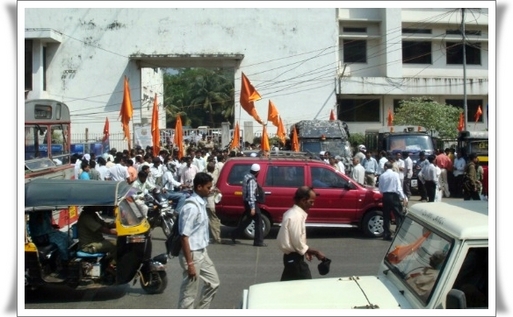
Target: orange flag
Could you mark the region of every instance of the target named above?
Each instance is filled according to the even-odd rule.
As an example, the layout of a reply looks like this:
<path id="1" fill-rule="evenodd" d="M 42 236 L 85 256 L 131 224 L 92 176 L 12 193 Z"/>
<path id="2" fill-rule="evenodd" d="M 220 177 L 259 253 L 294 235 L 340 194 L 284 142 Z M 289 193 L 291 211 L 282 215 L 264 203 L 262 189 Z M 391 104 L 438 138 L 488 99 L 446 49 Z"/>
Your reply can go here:
<path id="1" fill-rule="evenodd" d="M 388 112 L 388 116 L 387 121 L 388 126 L 392 126 L 393 124 L 393 114 L 391 110 L 389 108 Z"/>
<path id="2" fill-rule="evenodd" d="M 109 122 L 107 116 L 106 119 L 104 126 L 103 133 L 103 137 L 102 142 L 104 143 L 108 140 L 110 135 L 109 130 Z"/>
<path id="3" fill-rule="evenodd" d="M 268 138 L 266 127 L 266 125 L 263 125 L 263 131 L 261 141 L 261 150 L 265 153 L 270 151 L 269 139 Z"/>
<path id="4" fill-rule="evenodd" d="M 281 143 L 284 144 L 285 144 L 285 142 L 286 132 L 285 127 L 282 121 L 281 116 L 278 116 L 279 120 L 279 123 L 277 131 L 277 135 L 280 140 Z"/>
<path id="5" fill-rule="evenodd" d="M 230 146 L 230 150 L 231 149 L 239 148 L 240 144 L 240 132 L 239 125 L 240 124 L 236 123 L 236 127 L 235 125 L 233 140 Z"/>
<path id="6" fill-rule="evenodd" d="M 263 124 L 258 114 L 254 105 L 254 101 L 260 100 L 261 97 L 254 87 L 253 87 L 243 72 L 242 74 L 242 78 L 240 98 L 240 102 L 243 109 L 255 119 L 258 123 Z"/>
<path id="7" fill-rule="evenodd" d="M 157 94 L 155 93 L 151 125 L 151 130 L 153 146 L 153 154 L 154 156 L 158 156 L 160 151 L 160 133 L 159 124 L 158 109 Z"/>
<path id="8" fill-rule="evenodd" d="M 272 122 L 274 126 L 279 127 L 279 114 L 274 104 L 271 100 L 269 100 L 268 113 L 268 118 L 267 120 Z"/>
<path id="9" fill-rule="evenodd" d="M 295 152 L 299 152 L 299 145 L 297 131 L 296 126 L 294 125 L 292 133 L 291 144 L 291 150 Z"/>
<path id="10" fill-rule="evenodd" d="M 480 105 L 479 105 L 475 115 L 475 122 L 477 123 L 479 120 L 482 114 L 482 110 Z"/>
<path id="11" fill-rule="evenodd" d="M 128 149 L 131 150 L 131 139 L 130 135 L 129 122 L 133 115 L 133 108 L 130 94 L 130 90 L 127 76 L 125 76 L 124 83 L 124 92 L 123 99 L 120 112 L 121 121 L 123 129 L 124 135 L 124 139 L 128 140 Z"/>
<path id="12" fill-rule="evenodd" d="M 178 147 L 178 154 L 177 156 L 178 160 L 181 160 L 184 154 L 183 137 L 183 131 L 181 118 L 178 114 L 177 116 L 175 128 L 174 141 L 175 146 Z"/>
<path id="13" fill-rule="evenodd" d="M 458 131 L 462 131 L 464 128 L 464 115 L 465 114 L 461 113 L 460 114 L 458 125 Z"/>
<path id="14" fill-rule="evenodd" d="M 390 262 L 394 264 L 398 264 L 399 263 L 405 258 L 417 250 L 429 236 L 432 232 L 428 231 L 427 232 L 414 242 L 410 244 L 406 245 L 400 245 L 396 246 L 394 250 L 392 252 L 388 253 L 387 257 Z"/>
<path id="15" fill-rule="evenodd" d="M 331 121 L 335 121 L 336 119 L 336 117 L 333 108 L 330 113 L 330 117 L 329 120 Z"/>

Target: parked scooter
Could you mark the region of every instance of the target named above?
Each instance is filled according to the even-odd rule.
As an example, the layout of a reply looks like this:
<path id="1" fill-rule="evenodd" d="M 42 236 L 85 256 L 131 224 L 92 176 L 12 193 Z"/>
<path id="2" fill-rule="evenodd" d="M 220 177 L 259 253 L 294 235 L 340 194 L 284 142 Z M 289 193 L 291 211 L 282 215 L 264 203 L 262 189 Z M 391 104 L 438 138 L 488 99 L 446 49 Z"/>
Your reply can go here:
<path id="1" fill-rule="evenodd" d="M 141 204 L 135 202 L 136 189 L 125 182 L 98 182 L 93 185 L 88 182 L 80 182 L 75 180 L 35 179 L 25 184 L 25 258 L 25 286 L 31 290 L 45 284 L 63 284 L 76 289 L 85 289 L 124 284 L 139 281 L 143 289 L 150 294 L 163 293 L 168 283 L 166 271 L 167 256 L 165 253 L 152 257 L 151 253 L 152 249 L 151 228 Z M 71 223 L 60 231 L 66 230 L 69 237 L 73 238 L 67 249 L 70 260 L 64 266 L 59 251 L 66 252 L 51 240 L 51 235 L 33 237 L 28 224 L 31 217 L 35 217 L 39 213 L 50 210 L 59 210 L 70 207 L 70 213 L 78 213 L 81 208 L 75 206 L 115 206 L 114 224 L 117 232 L 116 268 L 108 266 L 105 253 L 88 253 L 78 249 L 79 244 Z"/>
<path id="2" fill-rule="evenodd" d="M 159 227 L 161 227 L 166 237 L 166 238 L 170 236 L 172 228 L 177 216 L 175 210 L 170 203 L 164 196 L 163 192 L 159 187 L 155 187 L 151 192 L 144 194 L 145 202 L 148 207 L 147 217 L 149 222 L 152 229 Z"/>

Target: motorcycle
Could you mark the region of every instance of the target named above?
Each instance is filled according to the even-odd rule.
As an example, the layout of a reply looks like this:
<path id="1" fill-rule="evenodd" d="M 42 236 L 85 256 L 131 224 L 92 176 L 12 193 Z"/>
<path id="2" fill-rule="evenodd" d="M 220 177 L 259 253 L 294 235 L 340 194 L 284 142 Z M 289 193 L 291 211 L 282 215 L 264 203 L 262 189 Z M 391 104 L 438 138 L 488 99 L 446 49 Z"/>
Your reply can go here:
<path id="1" fill-rule="evenodd" d="M 152 230 L 153 228 L 161 227 L 167 239 L 171 234 L 171 230 L 175 221 L 177 216 L 175 210 L 169 202 L 164 196 L 161 189 L 159 187 L 155 187 L 151 192 L 145 194 L 144 197 L 145 203 L 148 208 L 147 216 Z"/>
<path id="2" fill-rule="evenodd" d="M 35 289 L 39 286 L 47 284 L 61 284 L 76 289 L 86 289 L 119 285 L 139 281 L 143 290 L 149 294 L 163 293 L 169 281 L 166 272 L 167 254 L 163 253 L 154 257 L 151 256 L 152 248 L 151 228 L 143 209 L 135 200 L 136 189 L 125 182 L 85 182 L 63 179 L 35 179 L 25 184 L 25 286 L 29 289 Z M 58 230 L 66 233 L 70 241 L 65 249 L 52 242 L 52 232 L 45 235 L 31 236 L 38 229 L 29 221 L 33 217 L 38 217 L 40 213 L 68 209 L 70 213 L 80 213 L 81 206 L 114 206 L 114 224 L 117 232 L 116 241 L 116 267 L 109 266 L 108 253 L 90 253 L 79 250 L 76 223 L 68 223 Z M 62 252 L 67 252 L 69 260 L 62 262 Z"/>

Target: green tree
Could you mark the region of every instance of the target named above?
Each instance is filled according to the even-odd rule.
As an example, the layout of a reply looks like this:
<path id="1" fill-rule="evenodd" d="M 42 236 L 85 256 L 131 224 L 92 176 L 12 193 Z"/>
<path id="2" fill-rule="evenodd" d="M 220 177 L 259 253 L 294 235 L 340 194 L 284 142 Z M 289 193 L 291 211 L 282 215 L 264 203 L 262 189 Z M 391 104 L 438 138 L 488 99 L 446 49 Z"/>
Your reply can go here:
<path id="1" fill-rule="evenodd" d="M 457 129 L 459 117 L 462 111 L 458 108 L 447 104 L 441 104 L 427 97 L 414 97 L 408 100 L 404 100 L 399 103 L 399 107 L 394 114 L 394 124 L 399 125 L 413 125 L 425 127 L 427 131 L 430 131 L 433 135 L 437 134 L 441 138 L 457 138 Z"/>
<path id="2" fill-rule="evenodd" d="M 164 75 L 164 103 L 168 116 L 168 126 L 173 126 L 176 119 L 176 115 L 180 114 L 184 126 L 193 126 L 208 125 L 212 127 L 220 127 L 222 122 L 226 121 L 233 122 L 234 94 L 234 88 L 233 69 L 224 69 L 189 68 L 185 69 L 179 69 L 177 74 L 172 74 L 168 73 Z"/>

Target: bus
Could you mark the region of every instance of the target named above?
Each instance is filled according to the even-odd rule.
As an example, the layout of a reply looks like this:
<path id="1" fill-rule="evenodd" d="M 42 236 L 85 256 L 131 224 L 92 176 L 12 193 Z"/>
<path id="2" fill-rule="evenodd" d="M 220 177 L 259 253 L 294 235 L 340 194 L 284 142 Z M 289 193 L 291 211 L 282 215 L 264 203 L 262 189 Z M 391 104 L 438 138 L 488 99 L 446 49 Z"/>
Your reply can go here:
<path id="1" fill-rule="evenodd" d="M 47 99 L 25 100 L 25 136 L 24 140 L 25 152 L 25 183 L 37 178 L 70 179 L 74 177 L 74 166 L 71 162 L 70 145 L 70 131 L 71 125 L 70 112 L 67 105 L 59 101 Z M 74 207 L 70 211 L 66 210 L 54 211 L 54 222 L 61 228 L 65 228 L 69 223 L 77 220 L 78 215 Z"/>

